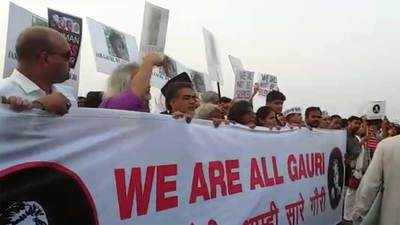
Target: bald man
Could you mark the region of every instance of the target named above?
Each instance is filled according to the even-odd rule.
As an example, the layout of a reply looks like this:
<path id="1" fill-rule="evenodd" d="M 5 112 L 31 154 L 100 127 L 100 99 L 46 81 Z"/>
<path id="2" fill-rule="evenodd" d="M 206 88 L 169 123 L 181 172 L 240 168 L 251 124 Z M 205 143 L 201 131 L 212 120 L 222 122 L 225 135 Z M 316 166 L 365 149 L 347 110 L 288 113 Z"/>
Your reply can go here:
<path id="1" fill-rule="evenodd" d="M 77 106 L 77 102 L 73 95 L 72 90 L 68 90 L 65 86 L 56 85 L 69 79 L 69 63 L 70 53 L 69 46 L 64 36 L 58 32 L 52 29 L 44 27 L 32 27 L 24 30 L 18 37 L 16 45 L 16 50 L 18 62 L 17 68 L 13 72 L 11 76 L 0 82 L 0 95 L 8 98 L 13 97 L 32 102 L 55 92 L 61 93 L 59 101 L 63 102 L 68 106 Z M 65 99 L 61 99 L 63 95 Z"/>

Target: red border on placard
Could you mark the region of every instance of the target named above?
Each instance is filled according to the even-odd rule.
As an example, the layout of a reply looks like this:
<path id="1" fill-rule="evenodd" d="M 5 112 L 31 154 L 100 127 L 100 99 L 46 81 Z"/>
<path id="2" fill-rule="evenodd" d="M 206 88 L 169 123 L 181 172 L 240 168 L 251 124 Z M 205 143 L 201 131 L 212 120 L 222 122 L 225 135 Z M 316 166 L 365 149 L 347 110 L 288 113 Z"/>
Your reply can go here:
<path id="1" fill-rule="evenodd" d="M 76 173 L 64 166 L 55 162 L 39 161 L 35 161 L 37 162 L 30 162 L 24 163 L 9 167 L 3 170 L 0 170 L 0 179 L 12 173 L 17 172 L 23 171 L 27 169 L 36 168 L 50 168 L 55 170 L 61 173 L 66 175 L 71 178 L 76 182 L 83 192 L 86 199 L 89 203 L 91 208 L 92 215 L 92 219 L 94 219 L 94 221 L 95 225 L 99 225 L 96 207 L 92 197 L 89 191 L 86 186 L 82 180 Z"/>

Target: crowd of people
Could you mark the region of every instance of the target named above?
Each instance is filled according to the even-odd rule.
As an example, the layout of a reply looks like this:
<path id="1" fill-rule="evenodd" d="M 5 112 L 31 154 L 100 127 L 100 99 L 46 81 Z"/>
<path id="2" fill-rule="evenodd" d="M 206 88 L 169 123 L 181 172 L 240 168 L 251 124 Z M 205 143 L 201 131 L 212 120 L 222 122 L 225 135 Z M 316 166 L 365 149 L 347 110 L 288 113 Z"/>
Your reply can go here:
<path id="1" fill-rule="evenodd" d="M 302 111 L 298 106 L 283 111 L 286 98 L 284 93 L 274 90 L 267 93 L 265 105 L 257 109 L 253 108 L 252 99 L 258 91 L 258 85 L 254 89 L 252 98 L 247 100 L 237 100 L 219 96 L 216 92 L 209 91 L 202 93 L 196 93 L 190 78 L 185 72 L 175 76 L 166 83 L 161 92 L 165 99 L 165 110 L 161 114 L 170 115 L 174 118 L 185 118 L 188 123 L 193 118 L 212 121 L 217 128 L 222 123 L 239 124 L 250 128 L 263 127 L 272 130 L 305 128 L 312 129 L 347 129 L 347 147 L 345 157 L 345 185 L 346 183 L 343 223 L 348 224 L 358 220 L 371 204 L 372 198 L 364 198 L 365 193 L 370 193 L 372 189 L 368 187 L 373 183 L 376 190 L 378 171 L 367 172 L 369 165 L 373 165 L 375 171 L 383 168 L 374 164 L 383 163 L 375 158 L 382 140 L 400 135 L 400 126 L 390 122 L 386 118 L 381 120 L 370 120 L 366 117 L 352 116 L 348 118 L 343 118 L 339 115 L 330 116 L 323 113 L 317 105 L 306 108 L 303 119 Z M 82 97 L 76 98 L 65 90 L 59 84 L 67 80 L 69 75 L 69 59 L 70 55 L 68 44 L 63 35 L 51 29 L 43 27 L 33 27 L 25 30 L 19 35 L 16 46 L 18 65 L 11 76 L 0 82 L 0 90 L 1 102 L 8 104 L 11 109 L 18 112 L 37 108 L 60 115 L 66 114 L 71 107 L 86 107 L 125 110 L 144 112 L 150 112 L 149 102 L 151 98 L 150 89 L 150 83 L 153 67 L 165 65 L 163 54 L 151 53 L 144 57 L 142 64 L 130 63 L 119 66 L 109 78 L 107 88 L 104 92 L 90 92 L 86 98 Z M 364 174 L 368 174 L 368 179 L 376 179 L 370 182 L 364 182 L 363 178 Z M 379 153 L 381 158 L 383 153 Z"/>

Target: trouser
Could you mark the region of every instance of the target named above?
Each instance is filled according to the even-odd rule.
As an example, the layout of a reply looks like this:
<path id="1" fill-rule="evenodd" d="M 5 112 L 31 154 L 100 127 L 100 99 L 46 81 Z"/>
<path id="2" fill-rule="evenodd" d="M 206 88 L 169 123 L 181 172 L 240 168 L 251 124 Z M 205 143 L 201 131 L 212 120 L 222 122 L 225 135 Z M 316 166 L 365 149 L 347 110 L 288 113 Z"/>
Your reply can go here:
<path id="1" fill-rule="evenodd" d="M 354 189 L 348 188 L 347 189 L 345 197 L 344 208 L 343 219 L 347 221 L 352 221 L 353 217 L 353 210 L 355 203 L 356 191 L 358 190 Z"/>

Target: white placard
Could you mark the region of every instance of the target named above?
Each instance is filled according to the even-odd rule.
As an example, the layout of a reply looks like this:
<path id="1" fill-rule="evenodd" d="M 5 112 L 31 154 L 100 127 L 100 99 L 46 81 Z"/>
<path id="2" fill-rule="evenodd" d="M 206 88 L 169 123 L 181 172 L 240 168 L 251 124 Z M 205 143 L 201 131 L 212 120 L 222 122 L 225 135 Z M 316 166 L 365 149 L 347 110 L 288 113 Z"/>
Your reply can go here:
<path id="1" fill-rule="evenodd" d="M 270 74 L 260 73 L 258 77 L 259 89 L 258 95 L 263 96 L 267 96 L 268 93 L 273 90 L 279 90 L 278 85 L 277 77 L 273 75 Z"/>
<path id="2" fill-rule="evenodd" d="M 168 23 L 169 15 L 169 10 L 155 5 L 150 3 L 146 1 L 145 6 L 143 24 L 141 36 L 140 51 L 140 60 L 147 54 L 151 52 L 155 52 L 164 53 Z"/>
<path id="3" fill-rule="evenodd" d="M 244 70 L 243 64 L 242 63 L 240 59 L 230 55 L 228 55 L 230 63 L 231 63 L 232 69 L 235 75 L 236 75 L 240 72 L 238 71 Z"/>
<path id="4" fill-rule="evenodd" d="M 254 77 L 254 72 L 250 71 L 242 70 L 240 70 L 237 75 L 235 75 L 234 97 L 234 99 L 239 100 L 249 100 L 252 94 L 252 90 Z"/>
<path id="5" fill-rule="evenodd" d="M 217 44 L 215 39 L 213 35 L 210 31 L 203 27 L 203 36 L 204 38 L 206 55 L 208 72 L 209 79 L 218 82 L 222 84 L 223 80 L 221 65 Z"/>
<path id="6" fill-rule="evenodd" d="M 92 46 L 95 58 L 96 66 L 98 72 L 110 75 L 116 67 L 120 66 L 119 65 L 131 62 L 138 62 L 138 49 L 136 39 L 134 36 L 124 33 L 106 25 L 96 21 L 90 18 L 87 18 L 87 21 L 91 38 Z"/>
<path id="7" fill-rule="evenodd" d="M 386 114 L 386 101 L 370 101 L 368 104 L 366 112 L 366 116 L 368 120 L 380 119 L 384 119 L 384 118 Z"/>

